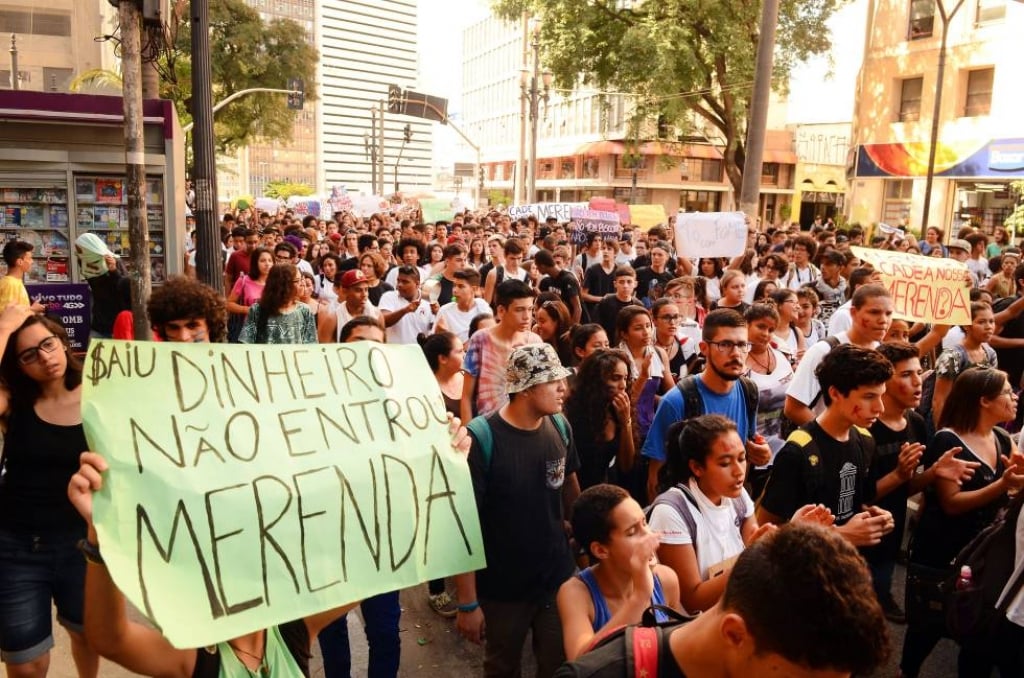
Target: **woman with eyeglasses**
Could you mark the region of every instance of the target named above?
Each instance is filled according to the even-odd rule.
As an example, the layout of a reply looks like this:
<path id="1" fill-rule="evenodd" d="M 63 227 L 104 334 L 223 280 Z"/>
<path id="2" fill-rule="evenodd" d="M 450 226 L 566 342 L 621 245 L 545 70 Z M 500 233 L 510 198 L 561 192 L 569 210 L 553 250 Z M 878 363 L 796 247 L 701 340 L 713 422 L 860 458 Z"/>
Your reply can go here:
<path id="1" fill-rule="evenodd" d="M 794 368 L 804 354 L 807 347 L 803 333 L 795 326 L 800 314 L 800 304 L 796 292 L 787 288 L 781 288 L 772 293 L 770 299 L 778 314 L 778 322 L 772 338 L 775 347 L 785 355 Z"/>
<path id="2" fill-rule="evenodd" d="M 274 266 L 269 272 L 262 297 L 250 308 L 239 338 L 240 343 L 253 344 L 302 344 L 317 343 L 316 319 L 307 305 L 299 301 L 303 279 L 295 265 L 282 263 Z"/>
<path id="3" fill-rule="evenodd" d="M 68 631 L 78 677 L 96 677 L 99 657 L 87 644 L 83 636 L 85 563 L 76 546 L 86 535 L 86 525 L 67 498 L 66 487 L 78 468 L 79 455 L 88 449 L 81 420 L 82 363 L 72 354 L 65 328 L 49 317 L 32 314 L 30 307 L 8 306 L 0 315 L 0 345 L 3 357 L 0 363 L 0 413 L 6 421 L 0 488 L 0 649 L 9 676 L 45 676 L 49 665 L 49 651 L 53 644 L 51 603 L 57 605 L 57 620 Z"/>
<path id="4" fill-rule="evenodd" d="M 681 340 L 678 335 L 678 329 L 682 320 L 680 310 L 672 298 L 664 297 L 652 303 L 651 312 L 654 322 L 654 345 L 664 351 L 668 359 L 668 366 L 672 375 L 686 376 L 688 360 L 696 355 L 697 349 L 696 342 Z"/>
<path id="5" fill-rule="evenodd" d="M 1024 489 L 1024 459 L 1009 435 L 998 423 L 1015 419 L 1017 408 L 1017 397 L 1004 372 L 990 368 L 972 367 L 960 374 L 950 389 L 948 401 L 958 406 L 944 408 L 939 419 L 939 429 L 925 453 L 924 464 L 928 467 L 949 450 L 957 450 L 956 458 L 980 464 L 971 479 L 961 483 L 939 478 L 926 489 L 924 510 L 911 538 L 909 551 L 907 628 L 900 665 L 903 676 L 910 678 L 917 676 L 922 664 L 944 633 L 944 626 L 924 613 L 930 591 L 951 575 L 950 564 L 963 547 L 995 518 L 996 514 L 1008 501 L 1008 494 L 1014 494 Z M 960 676 L 988 676 L 992 670 L 992 657 L 966 644 L 961 650 L 958 662 Z"/>

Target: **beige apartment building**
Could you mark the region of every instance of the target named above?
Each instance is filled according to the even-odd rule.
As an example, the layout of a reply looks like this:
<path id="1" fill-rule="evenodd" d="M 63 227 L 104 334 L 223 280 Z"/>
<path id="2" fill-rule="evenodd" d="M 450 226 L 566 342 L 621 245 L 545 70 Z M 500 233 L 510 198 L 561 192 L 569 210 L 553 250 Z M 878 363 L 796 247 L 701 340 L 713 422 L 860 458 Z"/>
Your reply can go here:
<path id="1" fill-rule="evenodd" d="M 105 0 L 49 0 L 43 3 L 38 0 L 0 0 L 0 89 L 11 89 L 11 37 L 13 33 L 17 52 L 19 89 L 35 91 L 67 92 L 69 83 L 79 73 L 98 68 L 113 68 L 114 54 L 102 43 L 94 39 L 99 36 L 111 33 L 116 10 Z"/>
<path id="2" fill-rule="evenodd" d="M 964 0 L 949 24 L 944 77 L 940 84 L 937 77 L 943 22 L 936 3 L 944 1 L 948 13 L 956 4 L 956 0 L 874 0 L 869 9 L 863 66 L 860 74 L 848 170 L 851 176 L 846 212 L 851 222 L 905 224 L 918 231 L 924 225 L 943 226 L 949 234 L 967 221 L 989 232 L 1002 225 L 1017 199 L 1009 187 L 1011 180 L 1024 178 L 1024 126 L 1019 115 L 1024 103 L 1024 88 L 1020 87 L 1021 34 L 1024 27 L 1024 4 L 1007 0 Z M 922 223 L 933 108 L 940 89 L 939 131 L 928 225 Z"/>

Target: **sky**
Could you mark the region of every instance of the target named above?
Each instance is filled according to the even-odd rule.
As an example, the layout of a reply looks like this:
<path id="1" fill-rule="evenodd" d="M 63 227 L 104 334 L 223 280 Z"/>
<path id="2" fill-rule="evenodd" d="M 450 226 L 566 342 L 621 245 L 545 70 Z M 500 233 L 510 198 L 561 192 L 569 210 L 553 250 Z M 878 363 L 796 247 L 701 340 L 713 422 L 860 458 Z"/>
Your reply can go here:
<path id="1" fill-rule="evenodd" d="M 854 0 L 841 8 L 829 22 L 833 43 L 831 67 L 827 56 L 814 59 L 796 68 L 792 76 L 787 123 L 840 122 L 852 120 L 856 80 L 862 58 L 867 0 Z M 420 0 L 419 58 L 420 62 L 420 78 L 417 84 L 422 91 L 449 99 L 449 112 L 455 122 L 459 120 L 461 84 L 462 30 L 489 14 L 489 0 Z M 456 135 L 444 126 L 435 125 L 435 166 L 441 167 L 450 163 L 458 143 Z"/>

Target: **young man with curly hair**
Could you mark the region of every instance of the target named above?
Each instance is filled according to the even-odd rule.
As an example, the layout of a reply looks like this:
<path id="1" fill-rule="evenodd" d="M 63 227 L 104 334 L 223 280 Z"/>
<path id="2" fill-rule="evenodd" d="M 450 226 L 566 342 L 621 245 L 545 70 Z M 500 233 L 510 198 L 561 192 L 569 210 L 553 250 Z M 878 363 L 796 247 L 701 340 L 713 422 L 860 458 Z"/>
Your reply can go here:
<path id="1" fill-rule="evenodd" d="M 161 340 L 176 342 L 225 342 L 227 335 L 227 318 L 224 298 L 208 286 L 196 280 L 182 276 L 169 278 L 166 283 L 153 290 L 147 305 L 147 311 L 151 325 Z"/>

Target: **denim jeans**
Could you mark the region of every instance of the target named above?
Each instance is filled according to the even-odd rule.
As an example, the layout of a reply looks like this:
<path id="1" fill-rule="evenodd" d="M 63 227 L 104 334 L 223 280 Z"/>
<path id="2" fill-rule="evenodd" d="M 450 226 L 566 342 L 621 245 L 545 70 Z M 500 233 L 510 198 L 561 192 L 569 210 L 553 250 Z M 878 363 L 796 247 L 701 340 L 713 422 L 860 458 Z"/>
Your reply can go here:
<path id="1" fill-rule="evenodd" d="M 20 664 L 32 661 L 48 652 L 53 646 L 51 606 L 56 603 L 58 621 L 71 631 L 81 631 L 83 621 L 85 560 L 76 547 L 77 541 L 85 534 L 47 535 L 25 535 L 0 531 L 0 655 L 5 663 Z"/>
<path id="2" fill-rule="evenodd" d="M 398 674 L 401 655 L 399 632 L 399 623 L 401 612 L 398 591 L 372 596 L 360 604 L 369 648 L 368 678 L 395 678 Z M 323 658 L 325 678 L 351 678 L 351 655 L 346 614 L 326 627 L 317 636 Z"/>

